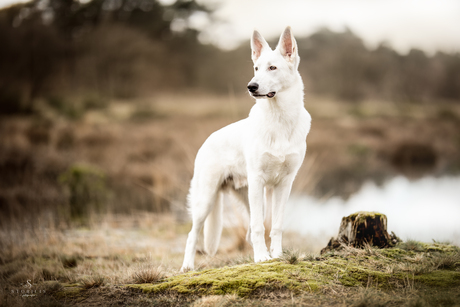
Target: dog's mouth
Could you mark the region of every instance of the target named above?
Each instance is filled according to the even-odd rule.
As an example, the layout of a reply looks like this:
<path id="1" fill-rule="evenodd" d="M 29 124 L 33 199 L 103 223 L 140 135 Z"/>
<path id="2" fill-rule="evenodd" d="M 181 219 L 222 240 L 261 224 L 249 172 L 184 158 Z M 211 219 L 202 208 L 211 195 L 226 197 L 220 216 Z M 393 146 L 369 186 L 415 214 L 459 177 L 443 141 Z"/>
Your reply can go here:
<path id="1" fill-rule="evenodd" d="M 262 94 L 264 95 L 256 93 L 251 93 L 252 96 L 256 98 L 262 98 L 266 97 L 267 98 L 271 98 L 275 97 L 276 93 L 277 92 L 270 92 L 267 94 Z"/>

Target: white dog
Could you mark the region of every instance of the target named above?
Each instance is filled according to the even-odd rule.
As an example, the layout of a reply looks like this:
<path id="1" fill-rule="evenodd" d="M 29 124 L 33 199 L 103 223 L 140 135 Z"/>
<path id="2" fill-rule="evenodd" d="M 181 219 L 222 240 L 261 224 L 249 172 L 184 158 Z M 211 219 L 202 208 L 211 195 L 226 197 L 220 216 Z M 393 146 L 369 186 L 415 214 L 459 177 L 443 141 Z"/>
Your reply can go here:
<path id="1" fill-rule="evenodd" d="M 294 179 L 303 161 L 306 151 L 306 138 L 311 126 L 311 117 L 304 107 L 303 100 L 303 84 L 298 70 L 299 60 L 297 44 L 288 26 L 281 36 L 277 48 L 273 51 L 264 39 L 256 30 L 251 38 L 252 59 L 254 63 L 255 76 L 247 86 L 250 94 L 256 99 L 256 103 L 252 108 L 248 118 L 229 125 L 213 133 L 204 143 L 198 152 L 195 163 L 194 175 L 191 183 L 188 202 L 192 217 L 193 225 L 187 240 L 182 271 L 193 269 L 198 236 L 204 224 L 204 249 L 210 255 L 216 254 L 222 231 L 223 205 L 223 192 L 231 192 L 250 210 L 250 222 L 247 238 L 252 244 L 254 251 L 254 261 L 258 262 L 280 257 L 282 253 L 282 231 L 284 208 L 289 196 Z M 266 247 L 264 233 L 264 207 L 272 208 L 272 221 L 270 254 Z"/>

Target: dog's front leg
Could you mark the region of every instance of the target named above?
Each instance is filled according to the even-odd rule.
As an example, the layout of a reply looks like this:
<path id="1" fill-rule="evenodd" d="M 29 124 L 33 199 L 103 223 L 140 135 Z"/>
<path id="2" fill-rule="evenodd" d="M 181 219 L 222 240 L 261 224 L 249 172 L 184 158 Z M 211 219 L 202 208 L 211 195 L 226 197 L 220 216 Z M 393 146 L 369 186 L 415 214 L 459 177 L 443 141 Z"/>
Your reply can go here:
<path id="1" fill-rule="evenodd" d="M 254 253 L 254 261 L 257 262 L 265 261 L 271 259 L 266 246 L 264 234 L 265 230 L 263 222 L 264 222 L 264 186 L 262 182 L 255 178 L 252 180 L 248 180 L 249 185 L 249 189 L 248 194 L 249 194 L 250 216 L 251 240 L 253 245 Z"/>
<path id="2" fill-rule="evenodd" d="M 275 186 L 273 193 L 272 214 L 272 228 L 270 233 L 271 241 L 270 251 L 272 258 L 279 258 L 282 254 L 282 231 L 284 211 L 285 206 L 289 197 L 292 185 L 292 179 L 281 183 Z"/>

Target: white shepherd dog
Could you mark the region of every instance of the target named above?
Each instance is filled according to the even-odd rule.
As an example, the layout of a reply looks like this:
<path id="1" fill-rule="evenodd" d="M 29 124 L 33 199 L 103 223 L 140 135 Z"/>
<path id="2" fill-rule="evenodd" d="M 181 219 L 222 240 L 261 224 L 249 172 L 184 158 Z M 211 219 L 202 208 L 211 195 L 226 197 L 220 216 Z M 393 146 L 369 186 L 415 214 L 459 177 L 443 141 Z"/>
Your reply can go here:
<path id="1" fill-rule="evenodd" d="M 311 117 L 304 107 L 303 98 L 303 84 L 298 68 L 300 60 L 296 41 L 289 26 L 281 35 L 277 48 L 273 51 L 258 32 L 254 31 L 251 41 L 252 57 L 255 75 L 247 87 L 251 95 L 256 99 L 256 103 L 251 109 L 249 117 L 227 126 L 213 133 L 204 143 L 198 152 L 188 198 L 188 205 L 192 214 L 193 225 L 187 240 L 183 265 L 181 271 L 193 270 L 197 238 L 204 224 L 204 250 L 210 255 L 214 255 L 218 247 L 222 231 L 223 205 L 223 192 L 233 193 L 250 211 L 250 221 L 247 238 L 254 248 L 254 261 L 258 262 L 280 257 L 282 253 L 282 231 L 284 208 L 290 194 L 292 184 L 305 156 L 306 150 L 306 138 L 311 126 Z M 272 220 L 270 253 L 267 249 L 264 236 L 264 222 L 265 208 L 272 208 Z"/>

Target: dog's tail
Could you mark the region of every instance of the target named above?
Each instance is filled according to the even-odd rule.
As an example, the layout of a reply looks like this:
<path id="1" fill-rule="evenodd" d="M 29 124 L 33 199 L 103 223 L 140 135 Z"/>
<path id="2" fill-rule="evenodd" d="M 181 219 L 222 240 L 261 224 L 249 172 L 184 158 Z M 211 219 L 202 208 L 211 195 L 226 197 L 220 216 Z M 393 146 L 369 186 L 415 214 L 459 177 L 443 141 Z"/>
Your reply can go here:
<path id="1" fill-rule="evenodd" d="M 212 210 L 207 217 L 204 224 L 204 249 L 207 254 L 213 256 L 216 254 L 219 244 L 222 232 L 223 226 L 222 219 L 223 221 L 223 194 L 224 193 L 220 192 L 216 199 L 216 202 Z"/>

